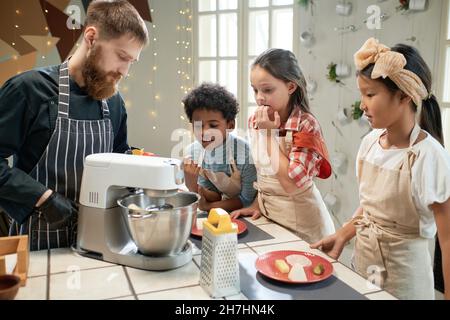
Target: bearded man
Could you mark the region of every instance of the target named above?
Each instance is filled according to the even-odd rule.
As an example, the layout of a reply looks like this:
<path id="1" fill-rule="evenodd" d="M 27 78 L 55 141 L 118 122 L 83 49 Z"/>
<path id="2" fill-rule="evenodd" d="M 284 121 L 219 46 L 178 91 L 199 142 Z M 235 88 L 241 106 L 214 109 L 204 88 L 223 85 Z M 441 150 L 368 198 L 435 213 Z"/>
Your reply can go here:
<path id="1" fill-rule="evenodd" d="M 107 152 L 123 153 L 129 149 L 127 138 L 127 116 L 122 97 L 118 92 L 119 81 L 128 74 L 130 66 L 138 60 L 142 49 L 148 42 L 148 33 L 145 23 L 135 8 L 126 0 L 95 0 L 88 7 L 82 41 L 73 56 L 60 65 L 41 68 L 26 72 L 9 79 L 0 90 L 0 207 L 10 218 L 9 235 L 29 234 L 30 251 L 70 246 L 76 241 L 77 205 L 80 190 L 84 159 L 89 154 Z M 14 159 L 13 168 L 9 167 L 7 160 L 12 155 Z"/>

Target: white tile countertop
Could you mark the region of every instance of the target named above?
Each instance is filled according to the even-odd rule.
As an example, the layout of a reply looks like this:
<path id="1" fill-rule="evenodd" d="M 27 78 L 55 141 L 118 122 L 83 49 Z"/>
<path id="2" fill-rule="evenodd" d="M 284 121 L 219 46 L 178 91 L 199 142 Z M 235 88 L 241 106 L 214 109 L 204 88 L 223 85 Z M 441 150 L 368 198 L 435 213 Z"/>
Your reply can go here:
<path id="1" fill-rule="evenodd" d="M 146 271 L 109 263 L 80 256 L 69 249 L 56 249 L 45 251 L 31 252 L 27 284 L 19 290 L 16 300 L 28 299 L 47 300 L 85 299 L 152 300 L 201 300 L 212 299 L 199 285 L 201 250 L 194 247 L 193 254 L 193 260 L 188 264 L 177 269 L 165 271 Z M 247 218 L 246 223 L 251 223 L 270 235 L 274 239 L 242 243 L 238 246 L 240 269 L 244 268 L 246 273 L 255 284 L 260 284 L 254 263 L 259 255 L 276 250 L 297 250 L 309 252 L 322 256 L 331 262 L 334 268 L 334 276 L 356 292 L 363 299 L 395 299 L 392 295 L 371 285 L 363 278 L 340 262 L 336 261 L 319 251 L 310 249 L 307 243 L 282 227 L 264 219 L 253 221 Z M 262 299 L 294 299 L 282 292 L 277 294 L 276 283 L 269 291 L 262 287 L 258 296 Z M 237 295 L 226 297 L 225 300 L 248 299 L 243 292 Z M 264 295 L 270 291 L 276 295 Z M 342 299 L 338 294 L 334 299 Z"/>

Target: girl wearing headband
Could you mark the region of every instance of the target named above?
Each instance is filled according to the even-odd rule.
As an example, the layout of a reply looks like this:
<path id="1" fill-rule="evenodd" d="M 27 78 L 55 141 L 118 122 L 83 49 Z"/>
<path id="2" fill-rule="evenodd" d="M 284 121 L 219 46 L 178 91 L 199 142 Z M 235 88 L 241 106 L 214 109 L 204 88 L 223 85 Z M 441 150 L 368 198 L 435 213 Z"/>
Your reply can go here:
<path id="1" fill-rule="evenodd" d="M 374 130 L 363 139 L 357 157 L 357 176 L 359 185 L 360 205 L 352 219 L 333 235 L 314 243 L 311 248 L 320 248 L 335 259 L 340 255 L 345 244 L 356 235 L 355 247 L 352 263 L 354 268 L 371 282 L 401 299 L 434 299 L 434 286 L 431 254 L 428 245 L 437 233 L 442 253 L 442 266 L 446 287 L 445 298 L 450 300 L 450 156 L 443 146 L 441 115 L 436 98 L 431 92 L 431 72 L 416 49 L 406 45 L 398 45 L 390 49 L 371 37 L 354 56 L 357 69 L 358 86 L 362 96 L 361 107 Z"/>

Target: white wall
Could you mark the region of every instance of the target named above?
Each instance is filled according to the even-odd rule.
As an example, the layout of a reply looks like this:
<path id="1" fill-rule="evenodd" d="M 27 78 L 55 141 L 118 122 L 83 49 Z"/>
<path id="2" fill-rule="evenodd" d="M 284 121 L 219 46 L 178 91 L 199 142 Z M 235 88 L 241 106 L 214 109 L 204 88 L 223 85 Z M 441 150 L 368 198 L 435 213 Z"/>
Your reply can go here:
<path id="1" fill-rule="evenodd" d="M 153 9 L 152 16 L 155 27 L 148 23 L 148 27 L 151 41 L 149 46 L 142 52 L 140 60 L 130 71 L 131 77 L 122 82 L 121 91 L 127 104 L 128 120 L 129 144 L 133 146 L 144 147 L 146 151 L 153 152 L 163 156 L 170 156 L 172 148 L 178 143 L 170 140 L 174 130 L 180 128 L 189 129 L 188 121 L 183 120 L 179 117 L 185 115 L 181 102 L 185 92 L 179 88 L 183 85 L 192 88 L 192 81 L 181 81 L 177 70 L 186 70 L 187 65 L 175 60 L 183 56 L 187 59 L 192 54 L 185 54 L 187 50 L 175 42 L 190 41 L 189 33 L 183 30 L 177 30 L 177 26 L 182 24 L 184 18 L 178 12 L 186 9 L 186 1 L 176 1 L 154 0 L 149 3 Z M 151 86 L 148 81 L 154 82 Z M 155 65 L 157 70 L 152 70 Z M 154 98 L 159 95 L 159 99 Z"/>

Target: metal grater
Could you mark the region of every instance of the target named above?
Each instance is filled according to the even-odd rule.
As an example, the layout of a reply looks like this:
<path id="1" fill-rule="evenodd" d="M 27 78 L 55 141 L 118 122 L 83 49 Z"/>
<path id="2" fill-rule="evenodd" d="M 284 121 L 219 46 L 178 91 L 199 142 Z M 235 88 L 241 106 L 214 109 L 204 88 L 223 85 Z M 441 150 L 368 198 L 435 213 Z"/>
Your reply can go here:
<path id="1" fill-rule="evenodd" d="M 222 209 L 212 209 L 208 216 L 208 220 L 204 222 L 203 227 L 202 247 L 200 281 L 200 285 L 214 298 L 224 297 L 240 293 L 240 283 L 237 244 L 237 226 L 231 222 L 231 219 L 227 212 Z"/>

